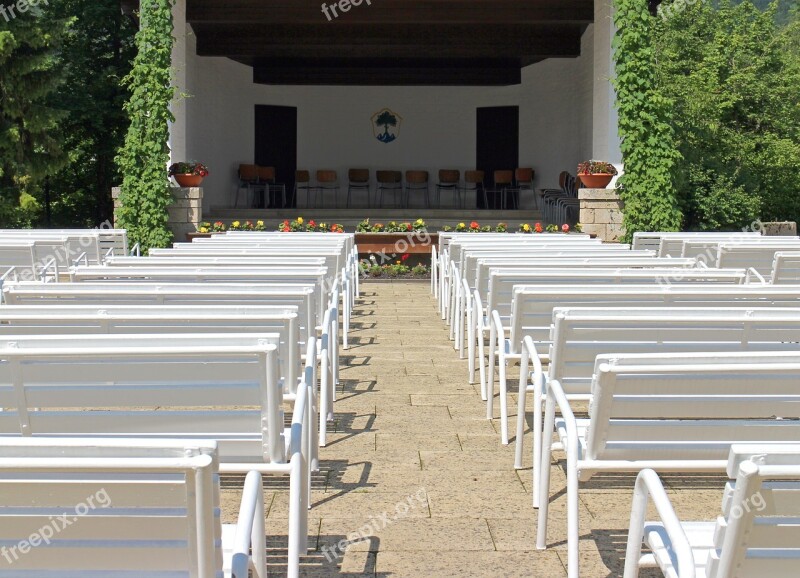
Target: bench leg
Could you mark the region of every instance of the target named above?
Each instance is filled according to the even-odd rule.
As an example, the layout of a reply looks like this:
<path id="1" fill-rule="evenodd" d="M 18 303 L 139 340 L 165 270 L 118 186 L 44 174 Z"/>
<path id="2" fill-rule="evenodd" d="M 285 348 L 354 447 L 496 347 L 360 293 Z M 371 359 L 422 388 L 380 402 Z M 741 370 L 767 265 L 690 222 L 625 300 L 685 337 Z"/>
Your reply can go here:
<path id="1" fill-rule="evenodd" d="M 546 436 L 542 441 L 542 453 L 540 467 L 539 497 L 540 505 L 538 515 L 538 521 L 536 543 L 537 550 L 545 550 L 547 546 L 547 525 L 549 509 L 550 469 L 550 464 L 552 452 L 552 441 L 551 436 Z M 555 414 L 555 408 L 550 412 L 550 404 L 556 404 L 551 395 L 548 399 L 548 407 L 546 412 L 545 425 L 545 431 L 552 432 L 554 428 Z"/>
<path id="2" fill-rule="evenodd" d="M 509 445 L 508 427 L 507 378 L 506 374 L 507 370 L 507 360 L 503 352 L 503 343 L 498 343 L 499 356 L 498 360 L 499 364 L 500 396 L 501 439 L 502 445 Z M 501 335 L 498 340 L 502 340 L 505 338 Z"/>
<path id="3" fill-rule="evenodd" d="M 476 347 L 475 338 L 475 330 L 473 316 L 473 307 L 471 303 L 468 303 L 467 310 L 467 353 L 468 361 L 469 383 L 474 385 L 476 368 L 475 359 Z"/>
<path id="4" fill-rule="evenodd" d="M 482 401 L 487 401 L 488 393 L 487 394 L 486 373 L 486 361 L 484 349 L 485 346 L 484 341 L 484 333 L 483 328 L 479 327 L 478 326 L 477 331 L 478 359 L 479 361 L 479 373 L 481 388 L 481 393 Z"/>
<path id="5" fill-rule="evenodd" d="M 489 350 L 489 355 L 487 371 L 486 389 L 487 397 L 487 419 L 491 420 L 493 417 L 494 391 L 494 382 L 495 380 L 494 369 L 496 354 L 497 331 L 493 323 L 490 327 Z"/>

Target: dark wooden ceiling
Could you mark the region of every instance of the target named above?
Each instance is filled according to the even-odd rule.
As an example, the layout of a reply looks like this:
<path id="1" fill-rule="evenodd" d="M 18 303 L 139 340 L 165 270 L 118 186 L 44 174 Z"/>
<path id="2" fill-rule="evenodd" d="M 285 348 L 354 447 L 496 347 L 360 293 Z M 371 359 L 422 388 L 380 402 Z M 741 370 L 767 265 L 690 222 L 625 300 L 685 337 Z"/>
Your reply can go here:
<path id="1" fill-rule="evenodd" d="M 552 57 L 574 57 L 580 55 L 580 37 L 594 15 L 593 0 L 374 0 L 368 5 L 367 0 L 330 20 L 323 13 L 319 0 L 187 0 L 187 18 L 197 36 L 197 53 L 202 56 L 223 56 L 253 66 L 255 82 L 270 84 L 425 85 L 504 85 L 520 83 L 521 67 Z"/>

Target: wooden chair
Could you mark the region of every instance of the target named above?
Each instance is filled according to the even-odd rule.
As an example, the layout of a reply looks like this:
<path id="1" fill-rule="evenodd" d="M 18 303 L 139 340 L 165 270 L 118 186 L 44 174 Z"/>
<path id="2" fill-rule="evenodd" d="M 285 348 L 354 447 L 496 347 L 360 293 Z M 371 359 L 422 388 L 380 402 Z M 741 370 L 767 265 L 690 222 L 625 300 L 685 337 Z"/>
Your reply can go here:
<path id="1" fill-rule="evenodd" d="M 356 190 L 361 190 L 366 192 L 366 195 L 368 207 L 371 207 L 370 182 L 370 173 L 369 169 L 350 169 L 348 173 L 348 181 L 349 179 L 347 202 L 346 206 L 349 208 L 351 204 L 352 191 Z"/>
<path id="2" fill-rule="evenodd" d="M 466 194 L 471 191 L 475 191 L 477 197 L 479 190 L 484 202 L 484 207 L 488 209 L 488 198 L 485 185 L 485 175 L 483 171 L 475 170 L 470 170 L 465 172 L 463 193 L 464 191 L 464 204 L 466 204 Z"/>
<path id="3" fill-rule="evenodd" d="M 438 174 L 438 181 L 435 188 L 436 194 L 436 205 L 438 209 L 441 205 L 441 193 L 443 190 L 448 191 L 452 191 L 453 195 L 454 205 L 459 208 L 465 207 L 461 197 L 460 180 L 460 171 L 456 170 L 440 170 Z"/>
<path id="4" fill-rule="evenodd" d="M 394 196 L 395 204 L 397 204 L 397 194 L 400 193 L 401 197 L 403 193 L 402 184 L 402 175 L 401 171 L 382 170 L 376 171 L 376 178 L 378 185 L 377 189 L 378 197 L 378 207 L 383 207 L 383 192 L 386 190 L 392 192 Z M 402 206 L 402 198 L 400 204 Z"/>
<path id="5" fill-rule="evenodd" d="M 238 181 L 234 204 L 234 208 L 238 208 L 239 196 L 242 189 L 247 190 L 247 203 L 248 207 L 253 204 L 253 198 L 250 198 L 251 193 L 253 196 L 260 187 L 258 167 L 254 164 L 240 164 L 238 168 Z"/>
<path id="6" fill-rule="evenodd" d="M 310 182 L 310 172 L 306 170 L 298 170 L 295 174 L 295 182 L 294 186 L 292 204 L 296 204 L 299 208 L 299 192 L 302 191 L 306 193 L 306 208 L 310 207 L 310 201 L 312 190 Z"/>
<path id="7" fill-rule="evenodd" d="M 261 475 L 253 471 L 246 476 L 237 525 L 221 524 L 218 512 L 220 493 L 216 442 L 197 439 L 189 443 L 169 439 L 125 440 L 80 437 L 44 438 L 4 439 L 0 449 L 0 525 L 9 544 L 27 544 L 28 550 L 14 547 L 4 550 L 9 564 L 0 569 L 0 576 L 92 577 L 97 576 L 190 576 L 247 578 L 251 568 L 255 578 L 267 578 L 265 544 L 265 513 Z M 55 526 L 53 512 L 60 512 L 71 525 Z M 297 576 L 299 569 L 290 562 L 288 576 Z M 35 536 L 41 547 L 30 550 Z"/>
<path id="8" fill-rule="evenodd" d="M 316 208 L 316 192 L 319 192 L 323 196 L 325 191 L 334 191 L 334 207 L 338 209 L 338 196 L 340 188 L 337 171 L 332 170 L 318 170 L 316 173 L 316 178 L 317 184 L 314 195 L 315 201 L 314 205 Z M 324 208 L 324 195 L 322 198 L 322 204 Z"/>
<path id="9" fill-rule="evenodd" d="M 429 208 L 430 204 L 429 175 L 428 171 L 414 170 L 410 170 L 405 172 L 405 181 L 404 200 L 403 205 L 406 207 L 410 206 L 410 200 L 411 192 L 417 190 L 424 191 L 425 199 L 425 206 Z"/>
<path id="10" fill-rule="evenodd" d="M 497 170 L 493 172 L 494 190 L 495 194 L 500 193 L 499 208 L 505 211 L 507 203 L 507 198 L 510 192 L 511 193 L 512 201 L 512 205 L 514 205 L 514 184 L 513 180 L 514 172 L 510 170 Z"/>
<path id="11" fill-rule="evenodd" d="M 535 172 L 532 168 L 517 168 L 514 174 L 515 186 L 519 195 L 517 206 L 516 208 L 520 208 L 522 201 L 522 197 L 523 191 L 530 191 L 531 194 L 534 200 L 534 205 L 537 210 L 539 209 L 539 202 L 533 186 L 533 183 Z"/>
<path id="12" fill-rule="evenodd" d="M 285 184 L 281 183 L 276 183 L 276 172 L 275 167 L 264 167 L 258 166 L 259 183 L 263 186 L 265 198 L 263 199 L 262 206 L 267 202 L 267 194 L 269 198 L 268 203 L 270 208 L 283 208 L 286 202 Z M 278 196 L 276 195 L 280 194 L 280 202 L 275 198 L 273 203 L 273 198 Z"/>

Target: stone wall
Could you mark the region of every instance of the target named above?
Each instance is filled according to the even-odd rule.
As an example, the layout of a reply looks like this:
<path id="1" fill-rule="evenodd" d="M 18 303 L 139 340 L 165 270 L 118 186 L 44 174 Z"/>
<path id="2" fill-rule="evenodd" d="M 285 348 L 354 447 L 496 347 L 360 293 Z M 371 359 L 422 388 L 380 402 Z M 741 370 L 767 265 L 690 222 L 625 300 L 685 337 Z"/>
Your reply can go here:
<path id="1" fill-rule="evenodd" d="M 171 189 L 175 202 L 168 208 L 169 216 L 168 226 L 174 235 L 175 242 L 185 241 L 187 233 L 192 233 L 196 231 L 202 219 L 203 187 L 181 188 L 176 187 Z M 114 218 L 116 227 L 117 209 L 121 206 L 119 200 L 120 189 L 116 187 L 112 191 L 115 213 Z"/>
<path id="2" fill-rule="evenodd" d="M 618 242 L 624 234 L 623 221 L 623 213 L 624 205 L 615 189 L 579 189 L 580 215 L 579 220 L 585 233 L 595 234 L 605 242 Z"/>
<path id="3" fill-rule="evenodd" d="M 797 222 L 765 222 L 761 224 L 762 234 L 766 236 L 797 236 Z"/>

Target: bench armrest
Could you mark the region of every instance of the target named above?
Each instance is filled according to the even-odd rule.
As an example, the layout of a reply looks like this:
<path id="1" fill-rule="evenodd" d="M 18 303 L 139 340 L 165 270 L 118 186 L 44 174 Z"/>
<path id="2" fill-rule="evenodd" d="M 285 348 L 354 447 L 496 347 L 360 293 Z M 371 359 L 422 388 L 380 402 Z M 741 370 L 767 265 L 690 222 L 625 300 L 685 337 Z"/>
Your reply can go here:
<path id="1" fill-rule="evenodd" d="M 252 470 L 246 476 L 236 529 L 233 547 L 232 566 L 232 578 L 247 578 L 250 567 L 254 569 L 253 577 L 266 578 L 267 574 L 265 540 L 265 508 L 264 504 L 261 473 Z"/>
<path id="2" fill-rule="evenodd" d="M 645 469 L 638 474 L 635 486 L 625 563 L 624 578 L 637 578 L 639 570 L 646 514 L 649 496 L 651 498 L 670 541 L 670 548 L 674 553 L 679 578 L 695 578 L 695 566 L 691 547 L 684 530 L 679 521 L 661 481 L 655 471 L 651 469 Z"/>

